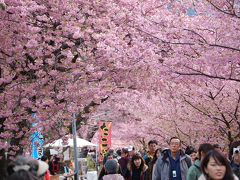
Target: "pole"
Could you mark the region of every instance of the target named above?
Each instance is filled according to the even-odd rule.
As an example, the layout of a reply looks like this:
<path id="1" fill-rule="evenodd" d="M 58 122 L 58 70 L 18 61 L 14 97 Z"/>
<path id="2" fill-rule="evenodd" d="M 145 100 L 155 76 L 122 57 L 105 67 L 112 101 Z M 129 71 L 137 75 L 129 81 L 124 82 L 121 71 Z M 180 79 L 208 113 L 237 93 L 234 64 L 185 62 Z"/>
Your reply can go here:
<path id="1" fill-rule="evenodd" d="M 98 148 L 97 150 L 98 146 L 96 146 L 96 151 L 95 149 L 96 155 L 96 170 L 98 173 Z"/>
<path id="2" fill-rule="evenodd" d="M 74 112 L 73 116 L 72 129 L 73 138 L 74 156 L 74 163 L 75 167 L 74 174 L 74 180 L 79 180 L 79 174 L 78 159 L 78 151 L 77 146 L 76 133 L 77 135 L 76 130 L 76 116 Z"/>

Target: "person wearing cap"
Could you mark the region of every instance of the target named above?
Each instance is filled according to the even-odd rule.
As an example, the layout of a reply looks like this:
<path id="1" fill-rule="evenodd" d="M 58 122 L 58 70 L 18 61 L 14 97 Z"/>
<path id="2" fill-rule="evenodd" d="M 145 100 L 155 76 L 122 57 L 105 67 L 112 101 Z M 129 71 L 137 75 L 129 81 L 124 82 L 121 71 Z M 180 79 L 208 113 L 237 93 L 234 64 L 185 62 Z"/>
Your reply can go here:
<path id="1" fill-rule="evenodd" d="M 121 157 L 122 150 L 120 149 L 119 148 L 116 152 L 117 157 L 116 158 L 118 161 Z"/>
<path id="2" fill-rule="evenodd" d="M 8 169 L 7 167 L 8 175 L 7 180 L 38 180 L 42 179 L 49 167 L 48 164 L 40 160 L 36 160 L 22 156 L 18 156 L 16 159 L 16 160 L 9 164 Z"/>
<path id="3" fill-rule="evenodd" d="M 129 161 L 129 153 L 127 148 L 123 148 L 121 152 L 121 157 L 118 161 L 119 164 L 121 168 L 121 172 L 124 178 L 126 179 L 127 175 L 128 167 L 127 168 Z"/>
<path id="4" fill-rule="evenodd" d="M 129 156 L 130 161 L 132 157 L 136 154 L 135 147 L 134 146 L 131 146 L 128 148 Z"/>
<path id="5" fill-rule="evenodd" d="M 103 176 L 108 174 L 108 172 L 106 170 L 105 165 L 107 161 L 111 160 L 115 160 L 117 163 L 117 159 L 110 158 L 108 159 L 107 159 L 105 163 L 104 162 L 103 166 L 100 171 L 98 178 L 98 180 L 102 180 Z M 121 168 L 120 166 L 117 170 L 118 175 L 119 174 L 122 174 Z"/>
<path id="6" fill-rule="evenodd" d="M 117 161 L 113 159 L 111 160 L 107 160 L 104 166 L 106 174 L 106 176 L 105 174 L 102 178 L 102 180 L 124 180 L 124 177 L 120 174 L 118 174 L 119 169 L 119 165 Z"/>

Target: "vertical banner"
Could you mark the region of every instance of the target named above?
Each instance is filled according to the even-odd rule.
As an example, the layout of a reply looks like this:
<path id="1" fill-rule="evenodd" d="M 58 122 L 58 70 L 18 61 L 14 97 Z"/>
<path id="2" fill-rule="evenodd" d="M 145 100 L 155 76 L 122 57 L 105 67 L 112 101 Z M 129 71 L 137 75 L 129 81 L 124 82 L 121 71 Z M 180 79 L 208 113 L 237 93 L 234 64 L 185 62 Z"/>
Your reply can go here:
<path id="1" fill-rule="evenodd" d="M 31 155 L 34 159 L 38 159 L 42 157 L 43 155 L 43 144 L 44 142 L 43 137 L 39 132 L 35 132 L 31 137 L 32 151 Z"/>
<path id="2" fill-rule="evenodd" d="M 109 151 L 107 150 L 111 148 L 111 136 L 112 126 L 112 122 L 107 122 L 99 121 L 99 154 L 98 158 L 99 156 L 99 161 L 102 162 L 104 157 L 104 155 Z"/>
<path id="3" fill-rule="evenodd" d="M 43 147 L 44 139 L 41 133 L 41 129 L 43 128 L 38 128 L 38 130 L 34 132 L 31 136 L 31 155 L 34 159 L 38 159 L 42 157 L 43 155 Z M 37 117 L 36 113 L 34 113 L 33 112 L 32 117 L 37 120 L 36 121 L 35 123 L 32 123 L 32 127 L 34 127 L 38 125 L 38 124 L 41 120 Z"/>

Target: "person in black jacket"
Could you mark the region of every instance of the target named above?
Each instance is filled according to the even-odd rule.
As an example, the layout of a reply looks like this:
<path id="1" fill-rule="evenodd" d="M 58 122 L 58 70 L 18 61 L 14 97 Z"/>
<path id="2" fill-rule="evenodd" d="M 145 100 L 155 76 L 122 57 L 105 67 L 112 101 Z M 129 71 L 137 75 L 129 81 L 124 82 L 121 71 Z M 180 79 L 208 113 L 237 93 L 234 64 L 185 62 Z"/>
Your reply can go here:
<path id="1" fill-rule="evenodd" d="M 119 164 L 122 172 L 122 176 L 126 179 L 127 178 L 128 164 L 130 160 L 129 159 L 129 153 L 127 148 L 123 148 L 121 152 L 121 157 L 118 161 Z"/>

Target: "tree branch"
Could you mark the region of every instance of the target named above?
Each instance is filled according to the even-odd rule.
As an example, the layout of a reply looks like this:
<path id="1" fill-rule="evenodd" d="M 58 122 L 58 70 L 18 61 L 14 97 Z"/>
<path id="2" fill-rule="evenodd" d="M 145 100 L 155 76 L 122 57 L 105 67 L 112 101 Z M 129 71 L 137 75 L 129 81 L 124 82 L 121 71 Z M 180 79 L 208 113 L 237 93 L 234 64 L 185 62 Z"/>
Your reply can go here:
<path id="1" fill-rule="evenodd" d="M 209 114 L 208 114 L 202 110 L 191 103 L 191 102 L 187 100 L 185 99 L 187 98 L 183 97 L 185 102 L 195 109 L 196 110 L 209 118 L 215 120 L 215 121 L 219 121 L 225 123 L 225 121 L 219 118 L 212 116 Z"/>
<path id="2" fill-rule="evenodd" d="M 222 9 L 212 2 L 212 0 L 207 0 L 207 2 L 209 2 L 214 8 L 223 13 L 234 17 L 240 18 L 240 17 L 238 17 L 234 10 L 233 6 L 232 9 L 233 12 L 232 13 L 227 11 L 222 10 Z"/>
<path id="3" fill-rule="evenodd" d="M 217 76 L 216 74 L 216 76 L 208 74 L 201 72 L 197 72 L 197 69 L 196 72 L 187 73 L 183 72 L 176 71 L 173 73 L 179 74 L 177 75 L 190 76 L 204 76 L 208 78 L 215 79 L 227 80 L 232 81 L 240 82 L 240 79 L 233 78 L 231 77 L 227 78 L 222 76 Z"/>
<path id="4" fill-rule="evenodd" d="M 240 100 L 240 94 L 239 90 L 236 90 L 237 94 L 238 94 L 238 98 L 237 103 L 235 110 L 234 115 L 237 121 L 238 117 L 238 114 L 237 113 L 239 108 Z"/>

